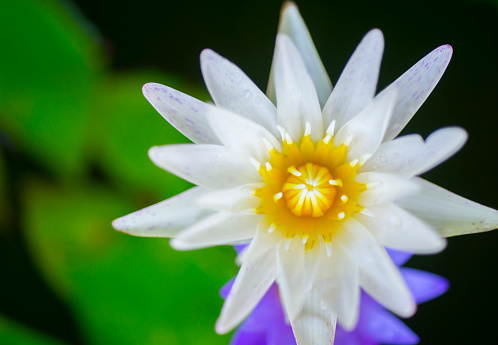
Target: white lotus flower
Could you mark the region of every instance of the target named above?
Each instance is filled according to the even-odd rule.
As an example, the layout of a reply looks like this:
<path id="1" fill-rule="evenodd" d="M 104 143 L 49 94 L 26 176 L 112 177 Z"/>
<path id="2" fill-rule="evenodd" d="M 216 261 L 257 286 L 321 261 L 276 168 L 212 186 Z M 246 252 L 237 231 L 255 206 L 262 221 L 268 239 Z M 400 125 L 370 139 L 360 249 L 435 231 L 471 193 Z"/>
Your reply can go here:
<path id="1" fill-rule="evenodd" d="M 367 33 L 353 54 L 333 89 L 303 21 L 295 5 L 287 4 L 283 8 L 267 98 L 237 66 L 209 49 L 201 53 L 202 72 L 215 106 L 199 101 L 166 86 L 151 84 L 144 85 L 144 94 L 159 113 L 194 143 L 153 147 L 148 153 L 155 164 L 197 185 L 180 195 L 114 221 L 115 229 L 137 236 L 174 237 L 171 244 L 175 249 L 186 250 L 225 244 L 251 243 L 239 257 L 241 268 L 215 327 L 220 334 L 230 331 L 249 314 L 276 279 L 298 344 L 329 344 L 333 342 L 336 319 L 347 329 L 352 329 L 357 321 L 360 286 L 387 308 L 405 318 L 414 313 L 416 305 L 399 272 L 386 253 L 384 246 L 414 253 L 434 253 L 442 250 L 447 242 L 441 237 L 486 231 L 498 227 L 498 212 L 460 197 L 417 177 L 447 159 L 462 147 L 468 136 L 463 129 L 455 127 L 442 128 L 424 140 L 418 135 L 407 135 L 394 139 L 435 87 L 450 60 L 452 49 L 447 45 L 435 49 L 379 94 L 375 95 L 383 47 L 383 33 L 375 29 Z"/>

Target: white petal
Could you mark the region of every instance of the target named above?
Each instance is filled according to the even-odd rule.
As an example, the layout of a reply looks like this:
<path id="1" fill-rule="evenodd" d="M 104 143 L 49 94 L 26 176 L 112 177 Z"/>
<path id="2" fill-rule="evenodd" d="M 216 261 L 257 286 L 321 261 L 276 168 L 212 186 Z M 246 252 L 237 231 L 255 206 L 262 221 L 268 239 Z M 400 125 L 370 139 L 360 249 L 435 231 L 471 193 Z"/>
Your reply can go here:
<path id="1" fill-rule="evenodd" d="M 351 161 L 355 159 L 360 159 L 366 155 L 370 156 L 375 153 L 382 141 L 397 95 L 396 89 L 384 97 L 374 100 L 356 116 L 354 117 L 343 126 L 339 130 L 334 138 L 335 145 L 338 146 L 346 141 L 350 141 L 348 148 L 347 160 Z"/>
<path id="2" fill-rule="evenodd" d="M 314 284 L 315 288 L 319 293 L 324 303 L 330 307 L 335 313 L 341 326 L 347 330 L 353 330 L 358 319 L 359 307 L 359 298 L 360 294 L 358 269 L 355 263 L 348 257 L 337 243 L 333 242 L 333 248 L 331 257 L 327 257 L 325 248 L 322 248 L 319 267 L 316 275 Z"/>
<path id="3" fill-rule="evenodd" d="M 166 86 L 154 83 L 148 83 L 143 86 L 143 93 L 146 98 L 161 115 L 179 131 L 189 139 L 195 143 L 204 144 L 218 144 L 219 142 L 208 123 L 205 114 L 212 106 Z"/>
<path id="4" fill-rule="evenodd" d="M 383 143 L 372 157 L 360 169 L 360 171 L 376 171 L 392 173 L 403 176 L 410 177 L 422 174 L 427 171 L 440 164 L 460 150 L 467 140 L 467 134 L 464 129 L 457 127 L 446 127 L 438 130 L 432 133 L 425 141 L 418 135 L 409 135 L 400 137 L 394 140 Z"/>
<path id="5" fill-rule="evenodd" d="M 397 206 L 391 203 L 388 203 L 368 208 L 375 215 L 372 217 L 358 214 L 354 217 L 363 224 L 377 239 L 384 246 L 394 249 L 417 254 L 427 254 L 440 252 L 446 247 L 446 240 L 439 235 L 434 229 L 416 217 Z"/>
<path id="6" fill-rule="evenodd" d="M 146 237 L 171 237 L 175 236 L 183 229 L 189 226 L 202 217 L 210 213 L 210 211 L 201 208 L 196 205 L 194 200 L 208 191 L 201 187 L 194 187 L 169 199 L 117 219 L 113 221 L 112 225 L 115 229 L 132 235 Z"/>
<path id="7" fill-rule="evenodd" d="M 279 151 L 281 151 L 281 144 L 272 134 L 263 127 L 252 121 L 231 112 L 221 109 L 215 109 L 207 114 L 209 122 L 218 137 L 223 145 L 239 152 L 246 157 L 252 157 L 261 162 L 270 160 L 269 150 L 265 143 L 269 143 Z"/>
<path id="8" fill-rule="evenodd" d="M 277 280 L 282 298 L 284 302 L 285 308 L 290 319 L 294 319 L 302 310 L 305 297 L 307 293 L 311 290 L 312 284 L 318 261 L 318 250 L 309 250 L 305 251 L 304 246 L 300 237 L 295 237 L 292 241 L 290 247 L 286 250 L 283 240 L 279 245 L 277 253 Z"/>
<path id="9" fill-rule="evenodd" d="M 419 185 L 420 189 L 417 193 L 409 197 L 400 199 L 396 203 L 422 219 L 437 229 L 442 236 L 448 237 L 452 236 L 482 232 L 498 228 L 498 211 L 464 198 L 420 178 L 417 178 L 413 180 Z"/>
<path id="10" fill-rule="evenodd" d="M 340 128 L 356 115 L 360 113 L 371 101 L 374 97 L 376 90 L 378 78 L 384 45 L 384 39 L 381 31 L 377 29 L 373 29 L 367 33 L 358 46 L 348 62 L 336 84 L 322 112 L 324 119 L 324 125 L 327 126 L 335 119 L 337 128 Z"/>
<path id="11" fill-rule="evenodd" d="M 403 196 L 411 195 L 417 191 L 419 187 L 412 179 L 403 178 L 396 175 L 376 172 L 366 172 L 358 174 L 355 180 L 358 182 L 366 184 L 367 190 L 361 193 L 357 201 L 363 206 L 368 207 L 397 199 Z"/>
<path id="12" fill-rule="evenodd" d="M 306 296 L 303 312 L 295 319 L 290 319 L 294 335 L 296 339 L 297 345 L 333 345 L 334 341 L 336 325 L 336 316 L 328 308 L 324 308 L 319 293 L 314 288 Z"/>
<path id="13" fill-rule="evenodd" d="M 263 184 L 249 184 L 240 186 L 232 188 L 213 191 L 209 191 L 199 196 L 195 201 L 197 205 L 203 208 L 217 210 L 222 210 L 230 212 L 240 212 L 253 210 L 260 205 L 260 199 L 254 195 L 255 189 L 260 188 Z"/>
<path id="14" fill-rule="evenodd" d="M 268 232 L 269 225 L 264 217 L 259 223 L 257 229 L 256 233 L 253 239 L 248 247 L 237 256 L 237 263 L 241 265 L 247 262 L 251 262 L 255 260 L 261 256 L 265 254 L 270 250 L 275 250 L 275 253 L 277 247 L 282 240 L 281 232 L 274 231 L 271 233 Z"/>
<path id="15" fill-rule="evenodd" d="M 264 254 L 251 261 L 245 262 L 242 266 L 238 274 L 231 290 L 225 301 L 219 318 L 216 323 L 216 331 L 221 334 L 227 333 L 240 323 L 251 312 L 261 299 L 274 281 L 276 277 L 276 252 L 274 248 L 269 250 Z"/>
<path id="16" fill-rule="evenodd" d="M 240 157 L 240 155 L 236 155 L 228 149 L 222 146 L 212 145 L 178 144 L 180 145 L 169 145 L 157 147 L 152 147 L 149 151 L 149 156 L 156 165 L 192 183 L 203 186 L 210 189 L 220 189 L 233 187 L 239 185 L 261 181 L 261 176 L 251 164 L 248 158 Z"/>
<path id="17" fill-rule="evenodd" d="M 277 124 L 276 109 L 272 102 L 265 95 L 251 80 L 244 72 L 233 63 L 209 49 L 205 49 L 201 54 L 201 67 L 203 76 L 208 89 L 213 100 L 216 105 L 241 115 L 259 124 L 278 137 Z"/>
<path id="18" fill-rule="evenodd" d="M 171 246 L 178 250 L 189 250 L 209 247 L 219 245 L 235 243 L 253 238 L 256 232 L 257 225 L 261 217 L 257 215 L 244 215 L 236 213 L 225 212 L 221 211 L 205 218 L 197 222 L 177 235 L 171 242 Z"/>
<path id="19" fill-rule="evenodd" d="M 285 2 L 283 6 L 280 18 L 278 32 L 288 35 L 298 50 L 303 60 L 307 70 L 315 86 L 315 87 L 322 108 L 329 97 L 332 90 L 332 85 L 324 67 L 317 52 L 305 23 L 300 14 L 296 5 L 292 2 Z M 270 98 L 275 102 L 274 85 L 274 68 L 275 62 L 273 60 L 267 92 Z"/>
<path id="20" fill-rule="evenodd" d="M 292 139 L 297 142 L 302 138 L 307 121 L 311 126 L 311 139 L 315 142 L 323 138 L 323 128 L 320 105 L 317 96 L 312 80 L 307 71 L 303 61 L 299 53 L 289 37 L 280 33 L 277 37 L 275 63 L 275 87 L 277 103 L 277 116 L 279 125 L 288 131 Z"/>
<path id="21" fill-rule="evenodd" d="M 444 45 L 435 49 L 412 67 L 377 96 L 382 97 L 393 89 L 398 89 L 398 99 L 396 105 L 383 141 L 387 141 L 391 140 L 398 135 L 419 108 L 427 98 L 439 81 L 443 74 L 451 58 L 452 52 L 452 47 L 448 45 Z"/>
<path id="22" fill-rule="evenodd" d="M 358 222 L 351 218 L 343 223 L 343 227 L 334 236 L 334 238 L 351 259 L 357 264 L 360 270 L 360 283 L 363 289 L 388 309 L 403 317 L 411 316 L 415 312 L 416 304 L 398 269 L 393 263 L 384 249 L 378 244 L 373 236 L 369 233 L 367 229 Z"/>

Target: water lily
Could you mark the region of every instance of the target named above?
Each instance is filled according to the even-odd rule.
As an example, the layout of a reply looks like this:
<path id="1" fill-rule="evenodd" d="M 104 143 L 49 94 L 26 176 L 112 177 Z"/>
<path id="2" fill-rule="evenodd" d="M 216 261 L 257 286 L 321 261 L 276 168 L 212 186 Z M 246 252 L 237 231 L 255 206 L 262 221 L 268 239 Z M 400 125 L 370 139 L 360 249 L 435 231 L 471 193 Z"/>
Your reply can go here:
<path id="1" fill-rule="evenodd" d="M 241 267 L 216 324 L 218 333 L 226 333 L 240 323 L 254 308 L 275 280 L 298 344 L 330 344 L 334 338 L 336 320 L 347 330 L 353 329 L 358 319 L 360 287 L 386 308 L 398 315 L 408 317 L 415 312 L 416 304 L 397 267 L 391 260 L 384 247 L 424 254 L 440 252 L 447 244 L 443 237 L 485 231 L 498 227 L 498 212 L 463 198 L 417 177 L 441 163 L 460 149 L 467 139 L 466 131 L 457 127 L 443 128 L 432 133 L 425 141 L 417 134 L 396 137 L 435 87 L 450 60 L 452 49 L 448 44 L 435 49 L 384 90 L 375 95 L 383 47 L 383 35 L 377 28 L 367 33 L 354 52 L 333 89 L 306 27 L 295 5 L 287 2 L 282 12 L 267 97 L 237 66 L 211 50 L 204 50 L 201 55 L 202 74 L 215 105 L 199 101 L 169 87 L 157 84 L 146 84 L 143 89 L 145 96 L 161 115 L 194 143 L 150 148 L 149 156 L 156 165 L 197 185 L 180 195 L 114 221 L 115 229 L 137 236 L 172 237 L 171 245 L 180 251 L 219 245 L 249 243 L 248 248 L 237 257 Z"/>

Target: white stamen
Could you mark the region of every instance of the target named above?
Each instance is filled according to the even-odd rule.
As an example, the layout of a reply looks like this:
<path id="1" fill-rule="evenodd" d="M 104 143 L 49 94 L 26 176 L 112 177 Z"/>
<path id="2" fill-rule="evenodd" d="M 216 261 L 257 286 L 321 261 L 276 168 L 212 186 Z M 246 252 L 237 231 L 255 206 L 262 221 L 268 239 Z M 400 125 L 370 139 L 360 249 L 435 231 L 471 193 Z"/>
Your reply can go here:
<path id="1" fill-rule="evenodd" d="M 310 235 L 306 234 L 304 236 L 303 234 L 302 243 L 303 245 L 307 243 L 309 236 Z"/>
<path id="2" fill-rule="evenodd" d="M 372 154 L 368 153 L 363 155 L 362 155 L 359 160 L 359 162 L 361 166 L 364 165 L 365 162 L 372 157 Z"/>
<path id="3" fill-rule="evenodd" d="M 297 177 L 301 176 L 303 174 L 297 170 L 294 166 L 290 166 L 287 170 L 287 172 L 291 173 L 292 174 Z"/>
<path id="4" fill-rule="evenodd" d="M 328 144 L 330 140 L 332 137 L 330 134 L 328 134 L 324 137 L 323 142 L 326 144 Z"/>
<path id="5" fill-rule="evenodd" d="M 304 136 L 310 136 L 311 132 L 311 126 L 309 122 L 306 122 L 305 127 L 305 132 Z"/>
<path id="6" fill-rule="evenodd" d="M 343 204 L 347 203 L 349 199 L 348 199 L 347 195 L 342 195 L 341 198 L 340 198 Z"/>
<path id="7" fill-rule="evenodd" d="M 289 145 L 293 143 L 293 141 L 291 137 L 288 133 L 285 133 L 285 140 Z"/>
<path id="8" fill-rule="evenodd" d="M 348 135 L 343 143 L 345 146 L 349 146 L 353 138 L 353 136 L 352 135 Z"/>
<path id="9" fill-rule="evenodd" d="M 373 188 L 380 185 L 382 183 L 379 181 L 375 181 L 367 183 L 366 184 L 366 188 L 369 189 Z"/>
<path id="10" fill-rule="evenodd" d="M 358 213 L 360 213 L 367 216 L 374 218 L 376 217 L 374 213 L 370 210 L 366 208 L 364 208 Z"/>
<path id="11" fill-rule="evenodd" d="M 283 194 L 282 192 L 278 192 L 280 193 L 276 193 L 273 197 L 273 199 L 275 203 L 282 198 Z"/>
<path id="12" fill-rule="evenodd" d="M 269 227 L 267 231 L 269 232 L 267 233 L 272 233 L 277 227 L 273 222 Z"/>
<path id="13" fill-rule="evenodd" d="M 265 165 L 267 171 L 271 171 L 272 169 L 272 167 L 270 163 L 268 162 L 266 162 Z"/>
<path id="14" fill-rule="evenodd" d="M 338 219 L 341 220 L 345 218 L 345 214 L 346 213 L 342 212 L 338 214 Z"/>
<path id="15" fill-rule="evenodd" d="M 332 243 L 328 241 L 325 241 L 324 244 L 325 244 L 326 252 L 328 257 L 331 257 L 332 253 Z"/>
<path id="16" fill-rule="evenodd" d="M 357 159 L 355 159 L 349 163 L 351 167 L 354 167 L 358 164 L 359 160 Z"/>
<path id="17" fill-rule="evenodd" d="M 250 161 L 256 169 L 258 171 L 260 170 L 261 164 L 255 159 L 251 157 L 249 159 Z"/>
<path id="18" fill-rule="evenodd" d="M 265 138 L 262 138 L 262 140 L 266 147 L 269 152 L 271 152 L 274 148 L 272 144 Z"/>
<path id="19" fill-rule="evenodd" d="M 293 238 L 290 238 L 286 237 L 284 244 L 284 249 L 288 251 L 289 251 L 291 243 Z"/>
<path id="20" fill-rule="evenodd" d="M 285 134 L 286 132 L 281 126 L 277 125 L 276 126 L 277 129 L 281 135 L 282 142 L 283 141 L 285 140 Z"/>
<path id="21" fill-rule="evenodd" d="M 331 136 L 335 135 L 334 134 L 336 122 L 336 120 L 333 120 L 328 127 L 326 131 L 327 134 Z"/>
<path id="22" fill-rule="evenodd" d="M 298 184 L 300 185 L 295 185 L 291 187 L 294 189 L 305 189 L 306 187 L 306 185 L 304 184 Z"/>
<path id="23" fill-rule="evenodd" d="M 343 185 L 342 180 L 338 179 L 332 180 L 332 179 L 328 181 L 330 185 L 337 186 L 338 186 L 342 187 Z"/>

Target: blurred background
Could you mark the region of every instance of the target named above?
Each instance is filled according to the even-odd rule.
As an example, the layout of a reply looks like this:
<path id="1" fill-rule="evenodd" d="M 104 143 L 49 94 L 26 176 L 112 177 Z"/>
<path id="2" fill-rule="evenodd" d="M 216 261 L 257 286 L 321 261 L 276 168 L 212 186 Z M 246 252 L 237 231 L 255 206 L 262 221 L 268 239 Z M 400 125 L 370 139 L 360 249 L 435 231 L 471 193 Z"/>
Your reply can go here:
<path id="1" fill-rule="evenodd" d="M 145 0 L 130 3 L 116 0 L 5 0 L 0 5 L 0 344 L 192 344 L 228 344 L 230 335 L 215 335 L 214 324 L 222 304 L 218 289 L 237 272 L 232 248 L 226 247 L 189 252 L 174 252 L 165 239 L 136 238 L 113 231 L 111 220 L 167 198 L 189 187 L 189 184 L 153 166 L 146 153 L 150 146 L 186 141 L 147 103 L 140 90 L 145 82 L 160 82 L 203 100 L 209 100 L 200 72 L 198 57 L 202 49 L 210 47 L 239 65 L 264 91 L 270 67 L 281 2 L 272 0 L 188 2 Z M 404 132 L 426 135 L 441 126 L 458 125 L 469 130 L 469 142 L 456 156 L 424 177 L 461 195 L 494 208 L 498 208 L 497 168 L 498 42 L 498 4 L 497 0 L 344 1 L 317 1 L 297 1 L 332 81 L 336 81 L 348 58 L 363 35 L 374 26 L 382 29 L 387 43 L 379 83 L 379 91 L 437 46 L 448 43 L 454 47 L 454 57 L 441 82 Z M 495 339 L 498 303 L 496 274 L 498 231 L 449 239 L 448 249 L 439 255 L 413 258 L 406 265 L 434 272 L 449 278 L 452 285 L 448 293 L 419 307 L 417 315 L 405 321 L 422 339 L 421 344 L 480 344 Z"/>

